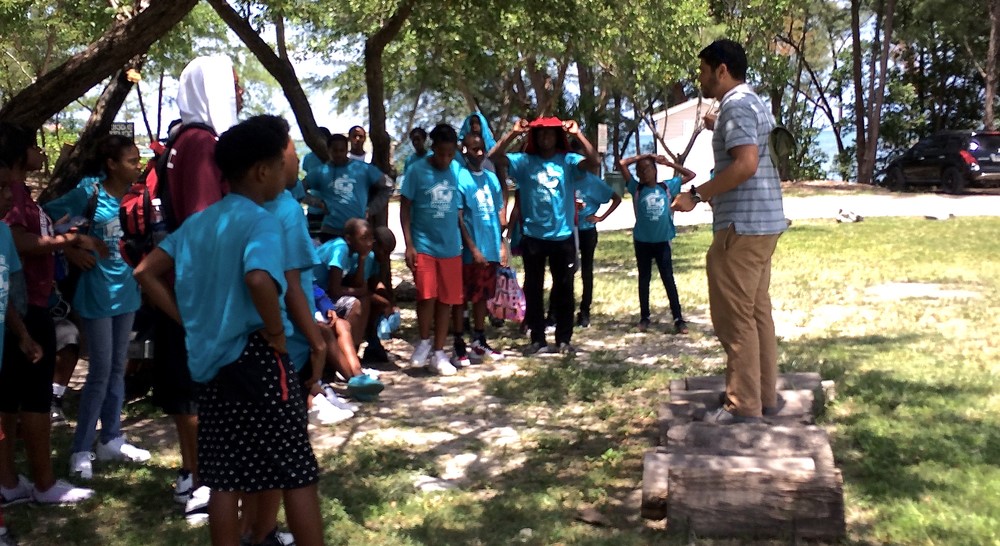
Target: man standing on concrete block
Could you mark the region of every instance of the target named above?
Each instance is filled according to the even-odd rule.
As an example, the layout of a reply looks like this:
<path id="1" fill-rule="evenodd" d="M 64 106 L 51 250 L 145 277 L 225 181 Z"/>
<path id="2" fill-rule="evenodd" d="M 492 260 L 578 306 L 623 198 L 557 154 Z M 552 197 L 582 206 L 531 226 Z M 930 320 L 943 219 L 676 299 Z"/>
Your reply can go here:
<path id="1" fill-rule="evenodd" d="M 717 118 L 706 117 L 706 127 L 714 131 L 715 177 L 708 182 L 678 195 L 671 206 L 675 211 L 690 212 L 699 201 L 709 201 L 713 209 L 713 241 L 707 253 L 707 272 L 712 322 L 716 333 L 727 354 L 726 401 L 720 410 L 707 416 L 705 420 L 723 424 L 760 421 L 762 415 L 777 412 L 777 348 L 769 290 L 772 258 L 778 239 L 787 226 L 783 210 L 779 176 L 769 156 L 769 135 L 775 124 L 768 108 L 746 83 L 747 57 L 742 46 L 730 40 L 717 40 L 700 52 L 699 84 L 705 97 L 718 99 L 721 104 Z"/>

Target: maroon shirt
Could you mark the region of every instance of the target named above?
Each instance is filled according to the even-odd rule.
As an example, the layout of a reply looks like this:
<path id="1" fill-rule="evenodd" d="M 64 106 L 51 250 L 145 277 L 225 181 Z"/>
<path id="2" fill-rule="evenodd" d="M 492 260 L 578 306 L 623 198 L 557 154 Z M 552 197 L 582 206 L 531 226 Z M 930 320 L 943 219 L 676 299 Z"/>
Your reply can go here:
<path id="1" fill-rule="evenodd" d="M 218 201 L 229 192 L 229 184 L 223 181 L 221 173 L 214 160 L 214 154 L 217 138 L 208 131 L 200 128 L 192 128 L 180 135 L 172 151 L 170 160 L 167 165 L 172 212 L 178 225 L 192 215 L 203 210 Z"/>
<path id="2" fill-rule="evenodd" d="M 33 200 L 25 183 L 22 181 L 11 183 L 12 207 L 3 220 L 11 228 L 21 227 L 29 234 L 52 237 L 53 233 L 51 219 L 38 206 Z M 53 285 L 55 270 L 55 261 L 53 253 L 29 255 L 19 252 L 26 284 L 28 305 L 47 308 Z"/>

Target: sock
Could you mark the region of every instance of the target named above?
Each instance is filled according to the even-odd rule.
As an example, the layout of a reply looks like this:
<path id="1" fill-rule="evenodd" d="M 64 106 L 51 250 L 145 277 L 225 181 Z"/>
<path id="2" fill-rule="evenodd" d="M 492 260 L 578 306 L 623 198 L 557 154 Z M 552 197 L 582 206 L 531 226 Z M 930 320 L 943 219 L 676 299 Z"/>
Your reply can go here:
<path id="1" fill-rule="evenodd" d="M 56 383 L 52 383 L 52 389 L 53 395 L 57 397 L 63 397 L 67 388 L 66 386 Z"/>

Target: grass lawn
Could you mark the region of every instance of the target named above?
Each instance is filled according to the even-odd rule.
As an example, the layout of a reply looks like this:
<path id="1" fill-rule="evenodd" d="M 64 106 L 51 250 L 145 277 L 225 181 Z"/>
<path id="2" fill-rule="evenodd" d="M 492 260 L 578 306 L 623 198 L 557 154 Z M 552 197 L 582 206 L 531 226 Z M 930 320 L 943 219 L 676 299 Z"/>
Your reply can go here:
<path id="1" fill-rule="evenodd" d="M 655 412 L 670 379 L 690 374 L 718 372 L 723 361 L 708 320 L 704 254 L 712 234 L 705 228 L 682 230 L 674 245 L 676 279 L 693 333 L 686 337 L 634 332 L 637 308 L 633 251 L 628 233 L 600 234 L 592 328 L 578 332 L 575 340 L 587 355 L 577 359 L 511 359 L 503 373 L 483 373 L 475 391 L 433 391 L 448 404 L 445 410 L 370 412 L 342 426 L 349 440 L 319 453 L 324 470 L 321 488 L 328 544 L 377 545 L 550 545 L 741 544 L 670 535 L 636 518 L 635 492 L 641 485 L 641 454 L 655 438 Z M 850 544 L 996 544 L 1000 542 L 1000 323 L 997 313 L 1000 293 L 1000 218 L 961 218 L 938 222 L 919 219 L 871 219 L 861 223 L 797 222 L 781 240 L 775 259 L 771 290 L 780 336 L 780 363 L 783 371 L 816 371 L 837 382 L 838 397 L 820 421 L 831 431 L 836 459 L 844 474 Z M 207 528 L 189 529 L 167 495 L 177 454 L 169 449 L 158 453 L 148 468 L 115 467 L 93 480 L 100 497 L 76 508 L 11 507 L 6 517 L 26 545 L 99 544 L 115 545 L 208 544 Z M 363 434 L 350 423 L 367 419 L 378 427 L 450 434 L 445 440 L 417 445 L 402 436 Z M 448 468 L 456 453 L 481 456 L 482 467 L 471 466 L 461 479 L 450 480 Z M 660 331 L 669 326 L 666 298 L 654 278 L 653 301 Z M 68 433 L 55 432 L 57 473 L 66 469 Z M 413 485 L 417 476 L 445 479 L 443 492 L 419 492 Z M 601 527 L 576 521 L 581 509 L 600 511 L 609 525 Z M 513 349 L 525 344 L 508 325 L 495 345 Z M 493 434 L 501 424 L 517 436 L 516 442 L 497 442 Z M 131 417 L 157 416 L 141 401 L 128 409 Z M 419 379 L 416 393 L 440 387 L 436 379 Z M 458 424 L 477 424 L 457 434 Z"/>

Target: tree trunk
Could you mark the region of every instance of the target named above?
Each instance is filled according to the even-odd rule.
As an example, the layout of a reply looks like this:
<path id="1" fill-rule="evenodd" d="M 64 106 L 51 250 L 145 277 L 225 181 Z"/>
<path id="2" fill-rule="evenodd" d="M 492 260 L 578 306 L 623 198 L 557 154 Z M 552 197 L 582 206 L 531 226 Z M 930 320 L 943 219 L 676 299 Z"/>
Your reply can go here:
<path id="1" fill-rule="evenodd" d="M 293 67 L 287 56 L 281 57 L 264 41 L 250 23 L 231 7 L 226 0 L 208 0 L 208 2 L 224 21 L 240 38 L 269 73 L 276 79 L 291 107 L 297 123 L 309 148 L 324 162 L 328 157 L 326 142 L 320 133 L 307 96 L 303 90 Z M 284 44 L 278 43 L 279 51 L 284 51 Z"/>
<path id="2" fill-rule="evenodd" d="M 865 162 L 865 155 L 867 150 L 864 99 L 864 89 L 862 73 L 862 46 L 860 32 L 860 14 L 861 0 L 851 0 L 852 61 L 852 68 L 854 83 L 855 109 L 855 121 L 856 139 L 855 143 L 858 173 L 858 182 L 863 183 L 870 182 L 861 178 L 861 167 Z"/>
<path id="3" fill-rule="evenodd" d="M 91 155 L 98 140 L 109 132 L 116 116 L 124 103 L 134 84 L 128 80 L 126 73 L 127 68 L 141 68 L 142 57 L 135 57 L 126 69 L 120 70 L 104 89 L 95 106 L 76 143 L 67 157 L 58 163 L 49 183 L 39 197 L 39 202 L 45 202 L 61 195 L 72 189 L 78 183 L 85 158 Z"/>
<path id="4" fill-rule="evenodd" d="M 619 162 L 622 158 L 620 145 L 621 127 L 621 99 L 620 95 L 616 93 L 613 99 L 614 115 L 614 123 L 611 140 L 612 141 L 614 161 L 613 167 L 614 171 L 619 169 Z"/>
<path id="5" fill-rule="evenodd" d="M 404 0 L 397 8 L 395 13 L 385 21 L 382 27 L 366 39 L 364 48 L 365 76 L 369 106 L 369 137 L 373 145 L 372 163 L 386 173 L 392 172 L 390 154 L 391 141 L 386 129 L 385 86 L 383 70 L 383 53 L 388 44 L 397 36 L 405 22 L 413 10 L 415 0 Z"/>
<path id="6" fill-rule="evenodd" d="M 42 75 L 32 84 L 13 97 L 0 111 L 0 120 L 19 124 L 34 129 L 39 127 L 48 119 L 118 70 L 137 54 L 147 51 L 152 44 L 175 26 L 197 4 L 197 0 L 158 0 L 134 17 L 123 23 L 116 23 L 98 40 L 54 69 Z"/>
<path id="7" fill-rule="evenodd" d="M 888 57 L 891 45 L 896 0 L 888 0 L 885 4 L 884 19 L 881 32 L 881 47 L 876 87 L 870 99 L 870 111 L 866 154 L 864 163 L 859 166 L 859 182 L 873 183 L 875 163 L 876 159 L 882 108 L 885 98 L 884 94 L 888 67 Z M 871 77 L 875 80 L 874 72 Z"/>
<path id="8" fill-rule="evenodd" d="M 994 130 L 995 126 L 994 113 L 994 106 L 997 84 L 997 74 L 998 52 L 1000 48 L 1000 0 L 990 0 L 989 7 L 989 16 L 991 24 L 988 52 L 986 63 L 985 103 L 984 126 L 986 130 Z"/>

